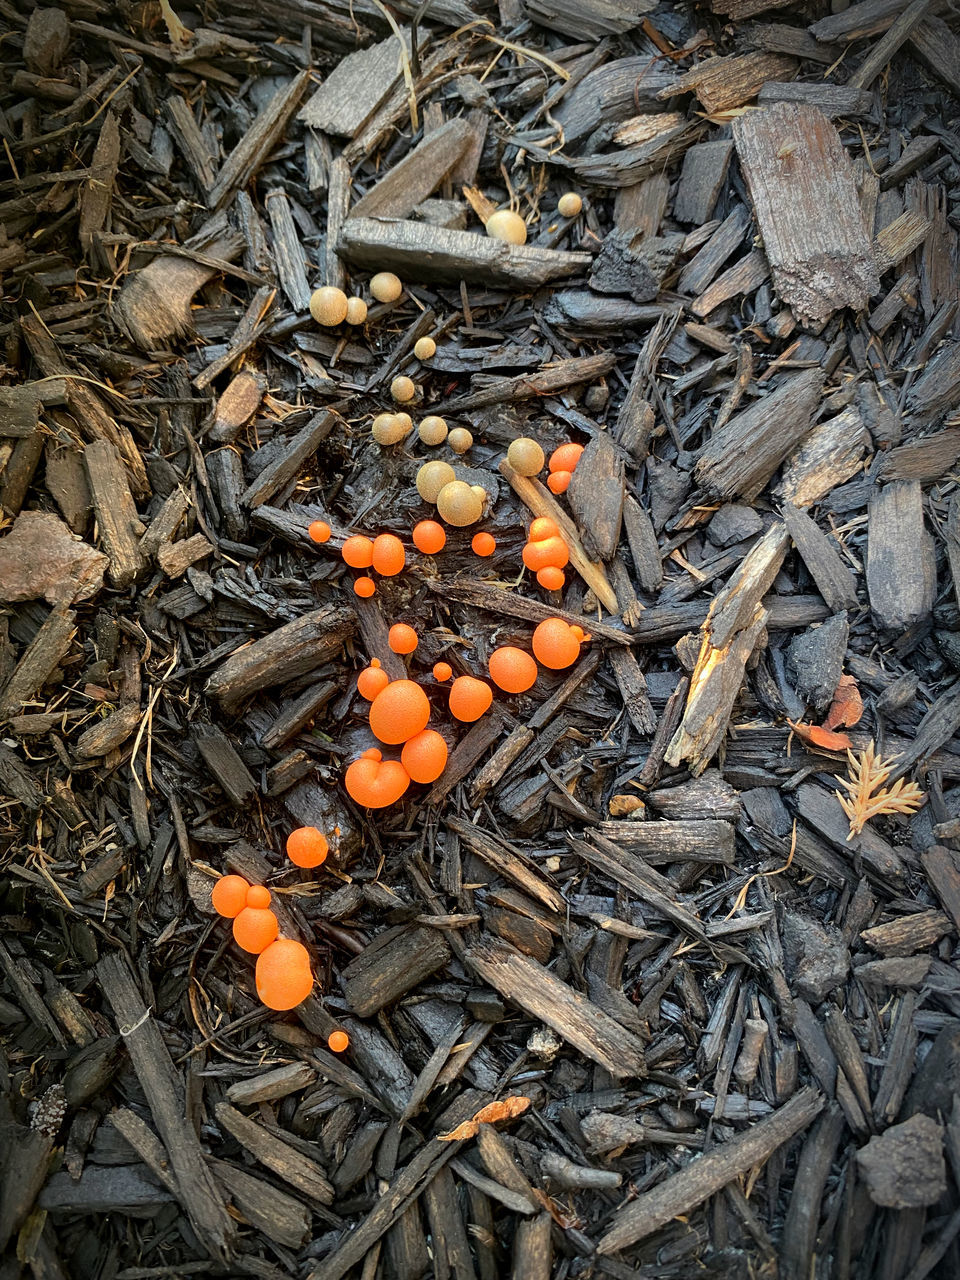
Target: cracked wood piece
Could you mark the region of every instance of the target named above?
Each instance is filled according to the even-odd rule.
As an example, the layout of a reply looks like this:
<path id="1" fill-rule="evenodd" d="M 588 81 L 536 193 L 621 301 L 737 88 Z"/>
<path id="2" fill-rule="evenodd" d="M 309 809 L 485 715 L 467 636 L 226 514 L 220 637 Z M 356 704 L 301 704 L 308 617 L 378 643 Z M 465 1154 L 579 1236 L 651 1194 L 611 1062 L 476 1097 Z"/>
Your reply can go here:
<path id="1" fill-rule="evenodd" d="M 757 100 L 761 107 L 781 102 L 789 102 L 805 104 L 820 109 L 830 120 L 840 117 L 851 118 L 869 115 L 873 106 L 873 95 L 863 89 L 826 83 L 782 82 L 771 81 L 763 86 Z"/>
<path id="2" fill-rule="evenodd" d="M 335 424 L 342 420 L 336 413 L 326 410 L 314 415 L 295 436 L 289 440 L 278 458 L 263 469 L 251 483 L 240 499 L 242 506 L 252 509 L 269 500 L 276 492 L 297 475 L 305 461 L 316 451 L 320 443 L 328 437 Z"/>
<path id="3" fill-rule="evenodd" d="M 626 851 L 637 854 L 652 865 L 677 862 L 717 863 L 732 866 L 735 860 L 734 824 L 720 819 L 649 819 L 643 822 L 614 820 L 604 821 L 599 828 L 600 833 Z"/>
<path id="4" fill-rule="evenodd" d="M 795 103 L 780 103 L 736 119 L 732 127 L 740 165 L 747 182 L 776 291 L 803 324 L 820 326 L 841 306 L 864 310 L 870 297 L 879 291 L 879 279 L 861 214 L 852 164 L 834 126 L 819 109 Z"/>
<path id="5" fill-rule="evenodd" d="M 906 0 L 861 0 L 842 11 L 823 18 L 808 27 L 809 31 L 819 43 L 841 41 L 849 43 L 884 33 L 906 6 Z"/>
<path id="6" fill-rule="evenodd" d="M 197 1236 L 213 1260 L 223 1267 L 229 1265 L 237 1229 L 227 1212 L 224 1201 L 206 1164 L 204 1154 L 190 1120 L 185 1116 L 182 1098 L 183 1083 L 176 1071 L 158 1025 L 143 1000 L 125 955 L 111 952 L 96 965 L 100 985 L 110 1004 L 160 1137 L 169 1155 L 182 1206 Z"/>
<path id="7" fill-rule="evenodd" d="M 672 215 L 678 222 L 691 223 L 698 227 L 709 221 L 727 174 L 733 150 L 733 142 L 727 139 L 695 144 L 685 154 Z"/>
<path id="8" fill-rule="evenodd" d="M 473 138 L 473 132 L 467 120 L 453 119 L 427 135 L 377 182 L 350 210 L 348 218 L 407 218 L 421 202 L 430 196 L 460 159 Z"/>
<path id="9" fill-rule="evenodd" d="M 857 606 L 856 579 L 843 561 L 835 544 L 805 512 L 789 503 L 784 503 L 782 511 L 783 520 L 798 551 L 828 607 L 836 614 Z"/>
<path id="10" fill-rule="evenodd" d="M 192 565 L 198 561 L 207 557 L 212 553 L 213 547 L 203 534 L 197 533 L 189 538 L 166 543 L 159 548 L 156 557 L 157 565 L 165 575 L 172 579 L 179 577 Z"/>
<path id="11" fill-rule="evenodd" d="M 232 653 L 208 679 L 205 688 L 208 695 L 217 699 L 227 711 L 235 710 L 244 699 L 259 690 L 281 684 L 308 673 L 340 654 L 344 643 L 354 634 L 357 624 L 355 613 L 351 609 L 327 606 L 310 612 Z"/>
<path id="12" fill-rule="evenodd" d="M 742 497 L 750 501 L 757 497 L 773 476 L 776 470 L 811 428 L 813 416 L 819 405 L 825 378 L 824 370 L 818 368 L 803 371 L 791 378 L 769 396 L 752 404 L 716 431 L 701 450 L 694 468 L 694 478 L 710 496 L 725 498 Z"/>
<path id="13" fill-rule="evenodd" d="M 588 253 L 559 251 L 530 245 L 513 246 L 478 233 L 444 228 L 407 220 L 379 220 L 366 218 L 348 218 L 341 232 L 338 251 L 347 261 L 374 271 L 392 270 L 403 279 L 457 283 L 463 281 L 520 288 L 534 288 L 585 270 L 592 265 L 593 257 Z"/>
<path id="14" fill-rule="evenodd" d="M 543 876 L 538 867 L 517 850 L 486 831 L 462 818 L 448 818 L 445 826 L 461 839 L 468 849 L 490 867 L 500 876 L 516 884 L 519 889 L 555 913 L 562 915 L 566 909 L 563 897 Z"/>
<path id="15" fill-rule="evenodd" d="M 352 137 L 358 133 L 401 81 L 400 48 L 395 34 L 364 49 L 359 49 L 340 59 L 298 114 L 298 119 L 309 127 L 334 136 Z M 404 32 L 404 42 L 409 50 L 409 32 Z"/>
<path id="16" fill-rule="evenodd" d="M 254 1120 L 244 1115 L 226 1102 L 220 1102 L 215 1109 L 217 1120 L 257 1161 L 308 1200 L 326 1206 L 334 1200 L 334 1190 L 319 1164 Z"/>
<path id="17" fill-rule="evenodd" d="M 884 486 L 870 499 L 866 569 L 866 581 L 871 610 L 878 626 L 885 630 L 899 633 L 928 616 L 932 610 L 936 594 L 936 568 L 934 543 L 924 524 L 922 489 L 918 481 L 898 481 Z"/>
<path id="18" fill-rule="evenodd" d="M 929 9 L 933 6 L 934 0 L 913 0 L 892 23 L 848 82 L 851 87 L 864 90 L 872 83 L 895 54 L 906 41 L 917 24 L 926 16 Z"/>
<path id="19" fill-rule="evenodd" d="M 638 733 L 644 737 L 652 734 L 656 726 L 657 719 L 648 695 L 646 679 L 632 650 L 617 648 L 611 650 L 608 656 L 628 715 Z"/>
<path id="20" fill-rule="evenodd" d="M 311 1236 L 311 1211 L 297 1199 L 264 1180 L 224 1161 L 210 1158 L 208 1162 L 216 1180 L 226 1191 L 247 1223 L 277 1243 L 292 1249 L 300 1249 Z"/>
<path id="21" fill-rule="evenodd" d="M 691 1160 L 660 1183 L 614 1213 L 611 1226 L 596 1246 L 601 1256 L 616 1253 L 649 1236 L 675 1218 L 689 1213 L 738 1177 L 763 1164 L 780 1148 L 813 1121 L 824 1107 L 824 1098 L 815 1088 L 805 1087 L 779 1109 L 704 1155 Z"/>
<path id="22" fill-rule="evenodd" d="M 97 235 L 103 228 L 109 214 L 121 153 L 121 140 L 116 117 L 112 111 L 107 111 L 91 163 L 88 178 L 80 188 L 80 214 L 78 233 L 84 255 L 89 256 Z"/>
<path id="23" fill-rule="evenodd" d="M 873 242 L 873 252 L 878 271 L 881 274 L 896 265 L 921 246 L 932 228 L 931 220 L 916 210 L 907 210 L 878 233 Z"/>
<path id="24" fill-rule="evenodd" d="M 879 471 L 879 478 L 884 481 L 899 480 L 910 480 L 928 484 L 942 477 L 955 466 L 960 455 L 960 424 L 927 436 L 917 438 L 889 451 L 884 458 Z"/>
<path id="25" fill-rule="evenodd" d="M 0 717 L 4 718 L 16 713 L 39 692 L 68 650 L 76 632 L 76 612 L 61 605 L 51 609 L 32 641 L 24 651 L 5 686 L 0 689 Z"/>
<path id="26" fill-rule="evenodd" d="M 693 91 L 706 112 L 713 114 L 741 106 L 756 96 L 765 82 L 787 80 L 795 73 L 797 65 L 793 59 L 784 55 L 755 51 L 749 53 L 705 59 L 700 64 L 683 74 L 670 86 L 660 91 L 657 96 L 661 101 L 689 91 Z"/>
<path id="27" fill-rule="evenodd" d="M 284 131 L 313 73 L 308 70 L 301 72 L 279 89 L 231 152 L 221 169 L 209 193 L 209 207 L 214 210 L 220 209 L 237 190 L 246 187 L 257 171 L 266 160 Z"/>
<path id="28" fill-rule="evenodd" d="M 368 1018 L 395 1001 L 446 965 L 451 959 L 450 949 L 439 930 L 422 927 L 409 928 L 401 925 L 380 935 L 349 963 L 342 973 L 343 993 L 351 1010 L 357 1017 Z"/>
<path id="29" fill-rule="evenodd" d="M 448 400 L 445 407 L 450 414 L 461 413 L 465 410 L 548 395 L 575 385 L 601 377 L 610 372 L 616 364 L 616 357 L 611 354 L 600 353 L 595 355 L 559 360 L 534 372 L 497 380 L 482 390 Z"/>
<path id="30" fill-rule="evenodd" d="M 273 244 L 273 258 L 282 290 L 294 311 L 302 313 L 307 312 L 312 292 L 308 281 L 306 267 L 306 256 L 295 224 L 286 192 L 281 189 L 275 189 L 268 192 L 264 198 L 264 205 L 270 221 Z"/>
<path id="31" fill-rule="evenodd" d="M 806 508 L 818 502 L 835 487 L 846 482 L 861 469 L 863 455 L 870 442 L 870 437 L 864 426 L 859 410 L 850 408 L 819 425 L 809 432 L 783 468 L 782 479 L 774 492 L 797 507 Z"/>
<path id="32" fill-rule="evenodd" d="M 551 493 L 535 478 L 519 476 L 504 458 L 499 465 L 499 470 L 525 505 L 538 517 L 548 517 L 554 520 L 569 550 L 571 564 L 604 607 L 612 614 L 617 615 L 620 609 L 619 602 L 601 564 L 590 560 L 581 542 L 577 529 Z"/>
<path id="33" fill-rule="evenodd" d="M 521 954 L 504 941 L 486 936 L 466 950 L 466 963 L 487 983 L 530 1015 L 549 1026 L 589 1059 L 599 1064 L 617 1079 L 642 1076 L 645 1072 L 642 1041 L 613 1018 L 534 960 Z"/>
<path id="34" fill-rule="evenodd" d="M 131 493 L 126 470 L 116 447 L 107 440 L 96 440 L 85 446 L 84 455 L 92 502 L 98 524 L 99 538 L 110 561 L 109 575 L 115 587 L 122 589 L 130 585 L 144 569 L 145 563 L 139 544 L 144 532 Z"/>
<path id="35" fill-rule="evenodd" d="M 349 165 L 341 154 L 330 163 L 327 196 L 327 222 L 323 261 L 323 284 L 346 291 L 348 283 L 346 269 L 337 251 L 341 231 L 348 214 L 352 179 Z"/>
<path id="36" fill-rule="evenodd" d="M 599 431 L 589 441 L 574 470 L 567 494 L 570 507 L 582 533 L 584 548 L 601 562 L 610 560 L 616 552 L 620 536 L 624 498 L 624 464 L 609 435 Z"/>

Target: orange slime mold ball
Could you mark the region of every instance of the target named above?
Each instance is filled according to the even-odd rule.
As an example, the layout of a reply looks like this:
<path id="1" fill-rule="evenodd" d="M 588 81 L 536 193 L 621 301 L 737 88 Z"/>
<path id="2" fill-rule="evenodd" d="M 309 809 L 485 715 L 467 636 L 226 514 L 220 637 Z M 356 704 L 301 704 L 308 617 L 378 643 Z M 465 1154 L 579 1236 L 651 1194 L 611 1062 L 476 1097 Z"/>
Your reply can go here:
<path id="1" fill-rule="evenodd" d="M 493 536 L 486 532 L 478 532 L 472 539 L 471 546 L 473 551 L 477 556 L 484 557 L 488 557 L 493 555 L 496 548 L 496 542 Z"/>
<path id="2" fill-rule="evenodd" d="M 238 875 L 223 875 L 215 884 L 212 893 L 212 904 L 215 911 L 220 915 L 227 918 L 235 918 L 246 905 L 246 898 L 250 885 L 244 878 Z"/>
<path id="3" fill-rule="evenodd" d="M 549 473 L 565 472 L 572 473 L 575 469 L 584 451 L 584 446 L 574 443 L 567 443 L 557 448 L 552 454 L 549 460 Z"/>
<path id="4" fill-rule="evenodd" d="M 392 651 L 401 655 L 411 654 L 417 647 L 419 642 L 417 633 L 413 627 L 402 623 L 391 625 L 388 636 L 388 642 Z"/>
<path id="5" fill-rule="evenodd" d="M 309 537 L 314 541 L 318 543 L 325 543 L 331 538 L 331 527 L 325 521 L 317 520 L 310 524 L 308 530 Z"/>
<path id="6" fill-rule="evenodd" d="M 312 826 L 305 826 L 291 831 L 286 841 L 286 852 L 292 862 L 302 868 L 312 868 L 321 865 L 326 859 L 328 852 L 328 842 L 324 834 Z"/>
<path id="7" fill-rule="evenodd" d="M 434 665 L 432 673 L 435 679 L 439 682 L 444 682 L 450 679 L 452 675 L 452 667 L 448 663 L 441 661 Z"/>
<path id="8" fill-rule="evenodd" d="M 360 535 L 355 535 L 348 538 L 344 543 L 341 554 L 346 564 L 353 568 L 360 569 L 371 568 L 373 561 L 374 543 L 367 537 Z"/>
<path id="9" fill-rule="evenodd" d="M 376 697 L 389 683 L 389 678 L 387 674 L 382 668 L 378 659 L 374 658 L 368 667 L 361 671 L 357 679 L 357 688 L 360 695 L 371 703 Z"/>
<path id="10" fill-rule="evenodd" d="M 574 663 L 579 656 L 581 642 L 585 637 L 581 629 L 572 627 L 565 620 L 554 617 L 545 620 L 538 625 L 533 634 L 532 645 L 535 656 L 539 662 L 553 670 L 565 669 Z"/>
<path id="11" fill-rule="evenodd" d="M 384 576 L 395 576 L 403 570 L 405 563 L 405 553 L 402 543 L 394 534 L 381 534 L 374 540 L 372 552 L 372 565 L 375 570 Z"/>
<path id="12" fill-rule="evenodd" d="M 247 892 L 245 906 L 252 908 L 261 909 L 269 907 L 270 903 L 270 892 L 265 886 L 251 886 Z"/>
<path id="13" fill-rule="evenodd" d="M 401 755 L 401 763 L 414 783 L 428 784 L 436 781 L 443 772 L 447 762 L 448 750 L 446 743 L 442 736 L 434 730 L 427 729 L 412 738 L 404 745 Z"/>
<path id="14" fill-rule="evenodd" d="M 449 697 L 449 709 L 452 716 L 463 722 L 475 722 L 488 710 L 492 703 L 493 695 L 490 686 L 483 681 L 470 676 L 460 676 L 452 684 Z"/>
<path id="15" fill-rule="evenodd" d="M 488 667 L 491 678 L 498 687 L 508 693 L 521 693 L 531 688 L 536 681 L 538 674 L 537 666 L 532 656 L 521 649 L 511 646 L 501 646 L 490 655 Z"/>
<path id="16" fill-rule="evenodd" d="M 433 555 L 442 550 L 446 541 L 446 534 L 444 528 L 438 522 L 429 520 L 422 520 L 415 525 L 412 532 L 413 541 L 418 550 L 425 554 Z"/>
<path id="17" fill-rule="evenodd" d="M 233 935 L 236 942 L 243 950 L 253 954 L 260 954 L 277 938 L 279 927 L 277 918 L 272 910 L 247 906 L 235 917 L 233 925 Z"/>
<path id="18" fill-rule="evenodd" d="M 549 566 L 542 569 L 537 572 L 537 580 L 540 586 L 547 590 L 561 590 L 565 583 L 565 576 L 563 570 L 554 566 Z"/>
<path id="19" fill-rule="evenodd" d="M 357 596 L 361 598 L 371 598 L 375 593 L 376 588 L 374 582 L 369 576 L 364 576 L 357 579 L 354 584 L 354 591 Z"/>
<path id="20" fill-rule="evenodd" d="M 330 1050 L 336 1053 L 343 1053 L 349 1046 L 350 1041 L 348 1035 L 345 1031 L 339 1030 L 335 1030 L 329 1035 L 327 1043 Z"/>
<path id="21" fill-rule="evenodd" d="M 529 542 L 539 542 L 552 537 L 560 537 L 560 531 L 557 525 L 551 518 L 543 517 L 538 517 L 531 522 L 528 537 Z"/>
<path id="22" fill-rule="evenodd" d="M 390 683 L 374 700 L 370 707 L 369 720 L 372 731 L 380 741 L 393 745 L 404 743 L 426 728 L 429 719 L 430 705 L 426 695 L 421 687 L 411 680 L 397 680 Z"/>
<path id="23" fill-rule="evenodd" d="M 554 536 L 541 540 L 527 542 L 523 548 L 522 557 L 524 565 L 532 571 L 538 571 L 544 568 L 551 567 L 561 569 L 569 562 L 569 549 L 565 541 L 560 536 Z"/>
<path id="24" fill-rule="evenodd" d="M 258 996 L 264 1005 L 275 1011 L 286 1011 L 300 1004 L 311 992 L 314 982 L 308 953 L 301 943 L 288 939 L 280 939 L 275 941 L 260 954 L 256 964 L 255 977 Z"/>
<path id="25" fill-rule="evenodd" d="M 368 751 L 363 757 L 351 763 L 345 774 L 345 785 L 349 795 L 359 805 L 369 808 L 379 808 L 386 807 L 398 801 L 409 787 L 410 778 L 402 764 L 397 761 L 383 761 L 378 751 Z"/>
<path id="26" fill-rule="evenodd" d="M 548 476 L 547 481 L 548 487 L 553 494 L 559 495 L 567 491 L 572 479 L 572 473 L 565 470 L 553 472 Z"/>

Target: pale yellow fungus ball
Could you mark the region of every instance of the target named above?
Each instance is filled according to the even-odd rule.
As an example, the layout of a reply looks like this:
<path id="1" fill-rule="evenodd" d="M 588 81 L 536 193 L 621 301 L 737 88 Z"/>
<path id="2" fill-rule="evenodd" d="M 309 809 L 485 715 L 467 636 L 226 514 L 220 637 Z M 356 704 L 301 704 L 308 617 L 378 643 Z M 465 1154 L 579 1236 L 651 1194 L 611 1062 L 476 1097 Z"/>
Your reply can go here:
<path id="1" fill-rule="evenodd" d="M 575 192 L 567 192 L 561 196 L 558 202 L 557 208 L 560 215 L 566 218 L 571 218 L 577 216 L 581 211 L 583 202 L 581 196 Z"/>
<path id="2" fill-rule="evenodd" d="M 391 395 L 394 400 L 401 403 L 407 403 L 414 399 L 416 392 L 416 387 L 413 381 L 409 377 L 402 375 L 393 379 L 390 388 Z"/>
<path id="3" fill-rule="evenodd" d="M 436 415 L 429 415 L 422 420 L 417 431 L 421 442 L 429 446 L 435 446 L 441 444 L 447 438 L 448 432 L 447 422 L 441 417 Z"/>
<path id="4" fill-rule="evenodd" d="M 459 527 L 467 526 L 477 522 L 483 515 L 483 501 L 474 488 L 460 480 L 453 480 L 441 489 L 437 498 L 437 508 L 440 515 L 447 523 Z"/>
<path id="5" fill-rule="evenodd" d="M 414 348 L 414 354 L 418 360 L 426 360 L 430 359 L 435 355 L 437 347 L 434 338 L 425 336 L 416 341 Z"/>
<path id="6" fill-rule="evenodd" d="M 508 209 L 496 211 L 486 222 L 486 234 L 491 237 L 513 245 L 524 245 L 527 238 L 527 228 L 523 219 L 519 214 Z"/>
<path id="7" fill-rule="evenodd" d="M 416 479 L 416 487 L 420 495 L 426 502 L 435 503 L 440 492 L 444 487 L 456 479 L 453 467 L 448 463 L 441 460 L 432 460 L 420 467 Z"/>
<path id="8" fill-rule="evenodd" d="M 507 450 L 507 462 L 516 473 L 523 476 L 533 476 L 539 473 L 545 465 L 545 457 L 543 449 L 535 440 L 527 437 L 514 439 Z"/>
<path id="9" fill-rule="evenodd" d="M 346 322 L 351 325 L 361 325 L 366 321 L 368 308 L 366 302 L 360 297 L 354 296 L 347 299 Z"/>
<path id="10" fill-rule="evenodd" d="M 344 292 L 338 288 L 331 286 L 323 286 L 312 294 L 309 305 L 310 312 L 314 320 L 319 324 L 326 327 L 335 326 L 343 322 L 347 315 L 348 307 L 348 301 Z"/>
<path id="11" fill-rule="evenodd" d="M 401 425 L 405 436 L 413 429 L 413 420 L 409 413 L 401 411 L 394 415 L 399 427 Z"/>
<path id="12" fill-rule="evenodd" d="M 382 446 L 388 446 L 398 443 L 404 439 L 409 430 L 400 419 L 400 415 L 384 413 L 376 416 L 371 424 L 371 432 L 375 441 Z"/>
<path id="13" fill-rule="evenodd" d="M 369 282 L 370 292 L 375 299 L 382 303 L 390 303 L 399 299 L 403 291 L 403 286 L 399 278 L 393 272 L 381 272 L 374 275 Z"/>
<path id="14" fill-rule="evenodd" d="M 458 427 L 450 431 L 447 438 L 447 442 L 451 450 L 458 455 L 466 453 L 472 446 L 474 442 L 473 437 L 470 431 L 462 427 Z"/>

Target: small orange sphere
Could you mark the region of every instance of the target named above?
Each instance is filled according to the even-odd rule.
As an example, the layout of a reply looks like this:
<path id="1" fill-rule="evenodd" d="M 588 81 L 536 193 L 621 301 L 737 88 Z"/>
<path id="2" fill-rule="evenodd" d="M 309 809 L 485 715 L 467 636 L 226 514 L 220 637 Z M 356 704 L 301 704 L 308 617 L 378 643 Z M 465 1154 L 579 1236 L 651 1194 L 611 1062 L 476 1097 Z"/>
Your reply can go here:
<path id="1" fill-rule="evenodd" d="M 391 626 L 388 635 L 389 646 L 393 652 L 402 655 L 410 654 L 417 648 L 419 641 L 417 633 L 413 627 L 402 623 L 398 623 Z"/>
<path id="2" fill-rule="evenodd" d="M 452 667 L 448 663 L 441 661 L 434 665 L 432 674 L 438 682 L 444 682 L 450 679 L 452 675 Z"/>
<path id="3" fill-rule="evenodd" d="M 318 543 L 325 543 L 331 538 L 331 527 L 324 521 L 318 520 L 313 522 L 309 525 L 308 532 L 310 539 Z"/>
<path id="4" fill-rule="evenodd" d="M 212 904 L 215 911 L 220 915 L 227 918 L 235 918 L 246 905 L 247 894 L 250 887 L 248 882 L 242 877 L 238 875 L 223 875 L 215 884 L 212 893 Z"/>
<path id="5" fill-rule="evenodd" d="M 349 1046 L 350 1042 L 348 1034 L 342 1030 L 334 1030 L 328 1037 L 327 1043 L 330 1050 L 335 1053 L 343 1053 Z"/>
<path id="6" fill-rule="evenodd" d="M 301 1003 L 311 992 L 314 982 L 309 955 L 305 947 L 297 941 L 288 939 L 278 939 L 269 945 L 258 957 L 255 973 L 257 993 L 263 1004 L 274 1011 L 286 1011 Z"/>
<path id="7" fill-rule="evenodd" d="M 449 709 L 452 716 L 463 722 L 473 722 L 479 719 L 491 706 L 493 698 L 492 690 L 486 682 L 470 676 L 460 676 L 454 681 L 449 694 Z"/>
<path id="8" fill-rule="evenodd" d="M 575 469 L 584 451 L 584 446 L 574 443 L 567 443 L 557 448 L 551 455 L 549 461 L 549 471 L 553 473 L 564 471 L 572 473 Z"/>
<path id="9" fill-rule="evenodd" d="M 260 909 L 269 907 L 270 903 L 270 891 L 264 886 L 255 885 L 250 887 L 247 892 L 245 906 Z"/>
<path id="10" fill-rule="evenodd" d="M 373 541 L 372 558 L 372 566 L 376 571 L 384 576 L 395 576 L 401 572 L 405 564 L 405 551 L 399 538 L 391 534 L 381 534 Z"/>
<path id="11" fill-rule="evenodd" d="M 447 763 L 448 749 L 445 741 L 439 733 L 433 730 L 426 729 L 406 742 L 401 753 L 401 763 L 413 781 L 422 784 L 432 783 L 442 774 Z"/>
<path id="12" fill-rule="evenodd" d="M 523 563 L 529 569 L 535 572 L 547 567 L 564 568 L 569 561 L 569 549 L 565 541 L 559 537 L 550 537 L 539 541 L 526 543 L 522 552 Z"/>
<path id="13" fill-rule="evenodd" d="M 536 681 L 538 674 L 537 666 L 532 656 L 519 648 L 511 646 L 501 646 L 490 655 L 488 666 L 490 677 L 498 687 L 508 693 L 522 693 L 531 688 Z"/>
<path id="14" fill-rule="evenodd" d="M 383 761 L 378 751 L 367 751 L 360 759 L 352 762 L 346 771 L 344 781 L 348 793 L 357 804 L 370 808 L 381 808 L 391 805 L 400 799 L 409 787 L 410 778 L 400 761 Z"/>
<path id="15" fill-rule="evenodd" d="M 559 495 L 567 491 L 572 479 L 572 473 L 565 470 L 550 473 L 547 480 L 548 487 L 553 494 Z"/>
<path id="16" fill-rule="evenodd" d="M 243 950 L 253 954 L 260 954 L 277 938 L 279 927 L 277 918 L 272 910 L 247 906 L 235 917 L 233 925 L 233 935 L 236 942 Z"/>
<path id="17" fill-rule="evenodd" d="M 554 566 L 548 566 L 541 569 L 537 572 L 537 580 L 539 585 L 546 590 L 561 590 L 565 584 L 565 575 L 562 569 Z"/>
<path id="18" fill-rule="evenodd" d="M 378 659 L 372 659 L 370 665 L 361 672 L 357 679 L 357 689 L 362 697 L 371 702 L 389 683 L 389 678 L 387 674 L 382 668 Z"/>
<path id="19" fill-rule="evenodd" d="M 552 519 L 545 517 L 540 517 L 533 520 L 530 526 L 528 538 L 532 542 L 538 542 L 553 537 L 561 537 L 559 528 Z"/>
<path id="20" fill-rule="evenodd" d="M 366 599 L 371 597 L 375 594 L 376 586 L 373 580 L 367 576 L 362 576 L 354 582 L 354 592 L 358 597 Z"/>
<path id="21" fill-rule="evenodd" d="M 473 536 L 471 544 L 472 550 L 477 556 L 484 557 L 488 557 L 493 555 L 496 548 L 496 540 L 489 532 L 480 532 Z"/>
<path id="22" fill-rule="evenodd" d="M 538 625 L 533 634 L 532 645 L 535 656 L 542 665 L 554 670 L 565 669 L 574 663 L 579 656 L 581 642 L 570 625 L 565 620 L 554 617 L 545 620 Z"/>
<path id="23" fill-rule="evenodd" d="M 371 728 L 376 737 L 382 742 L 394 745 L 406 742 L 427 727 L 431 707 L 422 687 L 410 680 L 397 680 L 391 682 L 374 700 L 370 707 L 369 718 Z"/>
<path id="24" fill-rule="evenodd" d="M 373 561 L 373 554 L 374 544 L 371 539 L 361 535 L 355 535 L 348 538 L 344 543 L 341 554 L 346 564 L 353 568 L 360 569 L 371 568 Z"/>
<path id="25" fill-rule="evenodd" d="M 324 834 L 311 825 L 295 829 L 289 835 L 286 842 L 286 854 L 294 864 L 302 868 L 312 868 L 321 865 L 328 855 L 328 842 Z"/>
<path id="26" fill-rule="evenodd" d="M 442 525 L 435 521 L 425 520 L 419 522 L 413 529 L 412 535 L 415 546 L 423 553 L 433 555 L 442 550 L 446 541 L 446 534 Z"/>

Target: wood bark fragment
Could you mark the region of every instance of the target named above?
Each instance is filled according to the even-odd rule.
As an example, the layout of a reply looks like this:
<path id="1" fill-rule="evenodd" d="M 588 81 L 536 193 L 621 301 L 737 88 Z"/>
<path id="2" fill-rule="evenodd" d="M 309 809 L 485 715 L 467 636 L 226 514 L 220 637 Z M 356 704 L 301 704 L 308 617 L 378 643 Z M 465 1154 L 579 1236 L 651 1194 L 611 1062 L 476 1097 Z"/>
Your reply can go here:
<path id="1" fill-rule="evenodd" d="M 129 586 L 145 568 L 139 545 L 144 531 L 135 507 L 126 472 L 117 449 L 105 439 L 90 442 L 85 448 L 84 457 L 93 505 L 98 524 L 100 538 L 110 561 L 109 576 L 118 590 Z"/>
<path id="2" fill-rule="evenodd" d="M 770 80 L 787 80 L 797 68 L 793 59 L 782 55 L 756 51 L 746 54 L 709 58 L 679 77 L 673 85 L 660 91 L 656 96 L 662 100 L 689 91 L 694 92 L 706 112 L 716 114 L 741 106 L 757 95 L 764 83 Z"/>
<path id="3" fill-rule="evenodd" d="M 921 486 L 917 481 L 898 481 L 885 486 L 871 498 L 869 506 L 869 530 L 866 571 L 866 580 L 871 609 L 879 626 L 886 630 L 899 632 L 925 618 L 933 607 L 936 589 L 936 573 L 933 542 L 924 525 Z"/>

